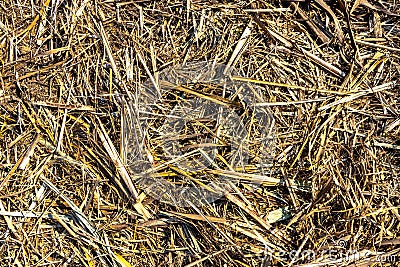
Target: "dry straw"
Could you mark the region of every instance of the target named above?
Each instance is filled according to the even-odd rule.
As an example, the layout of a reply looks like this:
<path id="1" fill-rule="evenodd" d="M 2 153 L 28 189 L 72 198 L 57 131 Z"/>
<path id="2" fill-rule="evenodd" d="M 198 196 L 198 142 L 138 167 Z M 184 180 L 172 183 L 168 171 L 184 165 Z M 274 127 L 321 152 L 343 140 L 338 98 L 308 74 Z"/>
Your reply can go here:
<path id="1" fill-rule="evenodd" d="M 399 102 L 400 52 L 399 2 L 392 0 L 324 1 L 198 1 L 36 0 L 7 0 L 0 3 L 0 266 L 247 266 L 354 266 L 394 266 L 400 257 L 399 172 L 400 135 Z M 161 126 L 155 122 L 150 125 L 150 138 L 127 142 L 129 131 L 124 124 L 137 125 L 143 114 L 138 114 L 140 87 L 148 81 L 161 92 L 160 72 L 187 63 L 204 61 L 227 65 L 225 74 L 238 70 L 231 80 L 262 88 L 255 108 L 268 108 L 273 112 L 276 135 L 275 155 L 265 175 L 254 162 L 237 168 L 229 165 L 229 150 L 223 150 L 223 136 L 203 121 L 198 122 L 222 140 L 214 163 L 206 171 L 187 171 L 172 163 L 160 152 L 159 141 L 151 136 Z M 201 191 L 221 194 L 217 201 L 187 201 L 185 208 L 162 201 L 137 183 L 138 175 L 130 170 L 128 146 L 145 147 L 153 177 L 173 184 L 190 183 Z M 211 101 L 215 104 L 238 109 L 241 116 L 252 116 L 237 96 L 228 97 L 217 87 L 192 84 L 171 84 L 170 102 L 161 103 L 160 111 L 183 95 Z M 184 132 L 188 148 L 197 148 L 194 127 Z M 254 126 L 246 139 L 257 140 L 257 121 L 253 119 L 249 124 Z M 230 178 L 223 187 L 210 183 L 219 175 Z M 257 146 L 250 147 L 249 153 L 258 154 Z M 262 184 L 254 188 L 254 180 Z"/>

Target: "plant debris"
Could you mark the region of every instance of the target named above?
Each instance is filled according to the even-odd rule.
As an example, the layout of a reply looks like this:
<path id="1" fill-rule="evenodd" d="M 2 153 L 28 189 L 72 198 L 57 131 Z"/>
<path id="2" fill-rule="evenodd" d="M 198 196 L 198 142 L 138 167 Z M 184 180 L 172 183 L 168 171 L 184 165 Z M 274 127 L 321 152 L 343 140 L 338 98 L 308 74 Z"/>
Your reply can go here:
<path id="1" fill-rule="evenodd" d="M 317 1 L 196 1 L 43 0 L 27 1 L 8 0 L 0 2 L 0 234 L 1 266 L 318 266 L 393 266 L 400 261 L 400 176 L 400 23 L 400 2 L 392 0 Z M 190 79 L 164 79 L 162 74 L 194 68 L 204 63 L 208 66 L 225 66 L 217 74 L 229 80 L 229 86 L 219 81 L 198 80 L 186 73 Z M 173 116 L 180 118 L 208 104 L 219 117 L 212 119 L 200 109 L 205 118 L 192 118 L 179 130 Z M 159 102 L 150 103 L 143 95 L 143 88 L 151 88 Z M 233 114 L 244 124 L 218 124 Z M 261 109 L 271 120 L 264 121 L 254 114 Z M 180 199 L 173 197 L 169 186 L 179 189 Z M 178 188 L 189 185 L 198 191 L 185 192 Z M 246 89 L 254 95 L 251 104 L 244 95 Z M 170 156 L 177 150 L 182 152 L 178 158 Z M 217 113 L 226 108 L 234 113 Z"/>

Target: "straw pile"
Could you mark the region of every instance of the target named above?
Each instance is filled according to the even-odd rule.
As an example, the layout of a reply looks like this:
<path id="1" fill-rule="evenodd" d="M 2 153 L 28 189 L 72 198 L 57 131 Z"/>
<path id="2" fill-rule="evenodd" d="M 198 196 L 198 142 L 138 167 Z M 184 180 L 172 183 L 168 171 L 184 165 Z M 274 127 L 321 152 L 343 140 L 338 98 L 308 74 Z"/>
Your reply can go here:
<path id="1" fill-rule="evenodd" d="M 26 1 L 8 0 L 0 2 L 0 234 L 1 266 L 294 266 L 357 265 L 394 266 L 400 254 L 399 173 L 400 126 L 399 107 L 400 42 L 399 3 L 393 0 L 323 1 L 184 1 L 50 0 Z M 201 191 L 219 193 L 219 198 L 212 201 L 201 199 L 197 202 L 185 199 L 187 205 L 177 205 L 151 193 L 128 162 L 131 155 L 126 147 L 136 147 L 129 139 L 135 121 L 144 117 L 138 111 L 141 87 L 149 81 L 157 85 L 162 70 L 192 62 L 215 62 L 237 71 L 233 79 L 253 88 L 262 88 L 258 107 L 268 107 L 274 118 L 274 155 L 267 172 L 259 172 L 251 160 L 239 170 L 223 165 L 233 154 L 223 148 L 218 162 L 206 171 L 200 172 L 182 169 L 160 152 L 155 134 L 161 123 L 151 119 L 148 126 L 153 132 L 146 141 L 146 155 L 158 179 L 170 184 L 190 183 Z M 240 98 L 224 96 L 220 88 L 193 84 L 173 84 L 169 103 L 160 103 L 171 108 L 178 94 L 240 107 Z M 196 127 L 187 127 L 185 146 L 195 146 Z M 212 180 L 221 173 L 233 179 L 224 186 L 213 186 Z M 257 139 L 258 130 L 248 131 L 247 140 Z M 249 146 L 249 153 L 257 154 L 257 146 Z M 250 183 L 257 179 L 262 182 L 256 188 Z M 201 122 L 211 130 L 215 125 Z M 249 113 L 243 109 L 238 114 Z"/>

